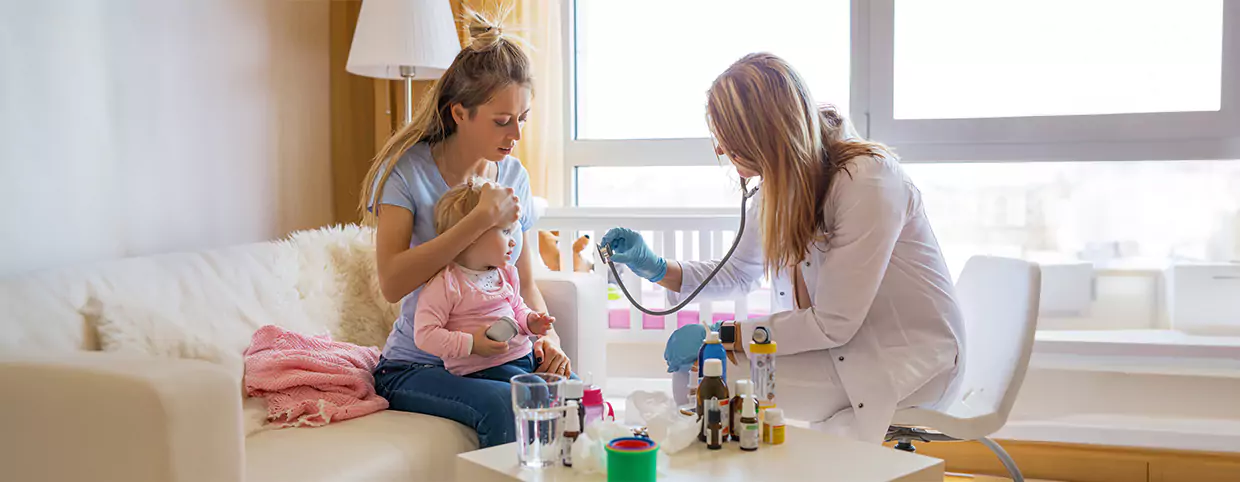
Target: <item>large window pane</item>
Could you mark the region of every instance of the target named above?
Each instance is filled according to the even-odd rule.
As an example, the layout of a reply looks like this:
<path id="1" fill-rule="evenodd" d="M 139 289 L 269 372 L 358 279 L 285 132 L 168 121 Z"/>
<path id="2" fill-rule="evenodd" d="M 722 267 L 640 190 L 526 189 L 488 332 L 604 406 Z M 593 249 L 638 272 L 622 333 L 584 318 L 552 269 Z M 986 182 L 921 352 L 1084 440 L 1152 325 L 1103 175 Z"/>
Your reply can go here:
<path id="1" fill-rule="evenodd" d="M 712 82 L 727 66 L 748 53 L 767 51 L 785 58 L 805 77 L 818 103 L 834 103 L 847 111 L 849 91 L 850 8 L 848 0 L 764 0 L 587 0 L 576 2 L 576 39 L 577 137 L 581 139 L 638 139 L 707 137 L 705 111 L 706 91 Z"/>
<path id="2" fill-rule="evenodd" d="M 1148 260 L 1226 261 L 1240 259 L 1240 161 L 1136 161 L 1130 162 L 959 163 L 905 164 L 905 169 L 921 191 L 928 215 L 950 263 L 958 265 L 977 253 L 1041 260 L 1083 259 L 1102 263 Z"/>
<path id="3" fill-rule="evenodd" d="M 1221 98 L 1222 0 L 1135 1 L 1123 0 L 896 0 L 894 26 L 894 118 L 901 119 L 967 118 L 1203 111 L 1218 111 Z"/>

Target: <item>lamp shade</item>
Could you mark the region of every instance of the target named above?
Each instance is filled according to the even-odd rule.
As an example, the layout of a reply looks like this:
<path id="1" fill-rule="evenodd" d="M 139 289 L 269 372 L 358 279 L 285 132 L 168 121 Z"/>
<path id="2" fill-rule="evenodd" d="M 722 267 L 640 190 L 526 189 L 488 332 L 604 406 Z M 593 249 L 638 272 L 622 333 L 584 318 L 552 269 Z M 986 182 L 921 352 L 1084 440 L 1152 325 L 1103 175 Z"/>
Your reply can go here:
<path id="1" fill-rule="evenodd" d="M 396 80 L 402 79 L 401 67 L 412 67 L 418 79 L 435 79 L 441 76 L 461 49 L 449 0 L 363 0 L 346 67 L 347 72 L 363 76 Z"/>

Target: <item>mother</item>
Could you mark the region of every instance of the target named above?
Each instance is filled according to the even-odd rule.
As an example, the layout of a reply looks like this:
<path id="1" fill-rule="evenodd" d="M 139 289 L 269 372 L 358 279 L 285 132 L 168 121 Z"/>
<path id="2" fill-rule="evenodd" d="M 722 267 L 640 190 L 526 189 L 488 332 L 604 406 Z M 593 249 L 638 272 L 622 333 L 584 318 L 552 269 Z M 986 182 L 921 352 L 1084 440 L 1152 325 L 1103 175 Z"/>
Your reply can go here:
<path id="1" fill-rule="evenodd" d="M 524 245 L 538 246 L 532 232 L 531 198 L 528 173 L 512 153 L 530 109 L 532 81 L 528 57 L 513 40 L 505 36 L 500 25 L 472 12 L 469 23 L 470 41 L 432 88 L 428 99 L 420 104 L 412 122 L 396 133 L 379 152 L 364 185 L 361 201 L 366 224 L 375 225 L 378 275 L 382 293 L 389 302 L 402 301 L 401 314 L 395 322 L 374 373 L 377 392 L 389 401 L 392 409 L 444 417 L 476 429 L 481 448 L 515 441 L 510 385 L 505 382 L 455 376 L 445 370 L 442 360 L 419 349 L 415 344 L 413 315 L 421 287 L 488 229 L 519 221 L 525 235 L 517 237 L 513 255 L 520 275 L 522 297 L 533 310 L 546 312 L 545 302 L 534 281 L 531 250 L 523 250 Z M 491 180 L 478 207 L 454 227 L 436 238 L 433 222 L 433 205 L 448 189 L 476 175 Z M 535 357 L 542 360 L 536 371 L 570 375 L 570 365 L 553 331 L 534 344 Z"/>

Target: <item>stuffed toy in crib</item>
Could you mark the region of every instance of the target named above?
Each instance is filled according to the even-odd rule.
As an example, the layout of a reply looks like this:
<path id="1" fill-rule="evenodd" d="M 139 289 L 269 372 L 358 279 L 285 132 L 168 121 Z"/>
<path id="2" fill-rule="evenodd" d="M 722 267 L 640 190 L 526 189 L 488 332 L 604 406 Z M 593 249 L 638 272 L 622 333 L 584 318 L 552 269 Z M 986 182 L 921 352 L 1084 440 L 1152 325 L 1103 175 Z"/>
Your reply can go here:
<path id="1" fill-rule="evenodd" d="M 539 230 L 539 252 L 544 264 L 552 271 L 560 271 L 561 264 L 558 245 L 559 239 L 559 231 Z M 590 243 L 589 235 L 581 237 L 574 241 L 572 246 L 573 256 L 573 272 L 588 272 L 593 271 L 593 264 L 584 257 L 582 253 Z"/>

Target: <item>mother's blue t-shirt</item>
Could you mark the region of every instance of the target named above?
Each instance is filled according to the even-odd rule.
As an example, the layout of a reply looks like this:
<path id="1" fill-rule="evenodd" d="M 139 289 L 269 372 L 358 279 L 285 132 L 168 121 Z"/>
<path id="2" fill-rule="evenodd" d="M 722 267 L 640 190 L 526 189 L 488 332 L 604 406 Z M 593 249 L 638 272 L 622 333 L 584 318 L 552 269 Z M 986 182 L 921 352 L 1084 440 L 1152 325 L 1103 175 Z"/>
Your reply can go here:
<path id="1" fill-rule="evenodd" d="M 434 204 L 451 187 L 444 180 L 432 158 L 430 146 L 426 143 L 418 143 L 409 149 L 397 162 L 380 195 L 380 203 L 403 207 L 413 213 L 414 223 L 410 247 L 414 247 L 436 236 L 433 221 Z M 421 287 L 407 295 L 402 301 L 401 312 L 387 340 L 382 356 L 388 359 L 416 363 L 443 365 L 442 360 L 418 348 L 415 343 L 413 317 Z M 523 232 L 531 229 L 535 221 L 527 172 L 517 158 L 506 156 L 498 165 L 498 183 L 512 188 L 520 200 L 521 208 L 520 224 Z M 525 236 L 517 236 L 512 258 L 514 261 L 520 256 Z"/>

